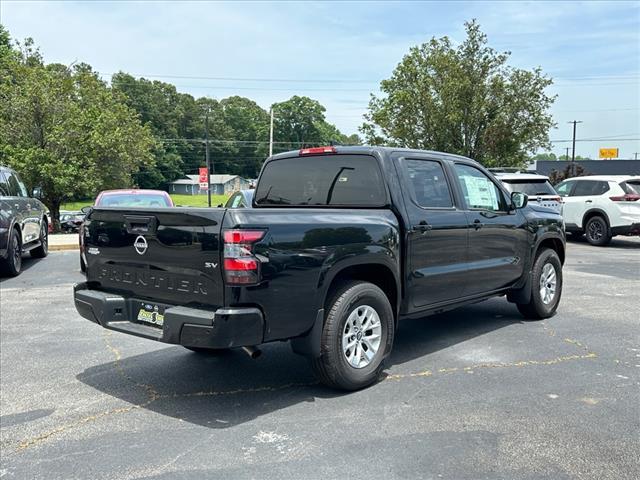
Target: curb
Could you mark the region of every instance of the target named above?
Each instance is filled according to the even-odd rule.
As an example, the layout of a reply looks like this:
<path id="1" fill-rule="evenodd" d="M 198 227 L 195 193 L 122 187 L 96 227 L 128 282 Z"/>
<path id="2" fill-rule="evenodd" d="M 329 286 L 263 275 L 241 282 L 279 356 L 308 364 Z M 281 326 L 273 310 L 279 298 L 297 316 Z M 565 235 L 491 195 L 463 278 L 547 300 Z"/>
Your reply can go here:
<path id="1" fill-rule="evenodd" d="M 79 250 L 79 245 L 75 244 L 68 244 L 52 245 L 50 244 L 48 248 L 49 251 L 62 251 Z"/>

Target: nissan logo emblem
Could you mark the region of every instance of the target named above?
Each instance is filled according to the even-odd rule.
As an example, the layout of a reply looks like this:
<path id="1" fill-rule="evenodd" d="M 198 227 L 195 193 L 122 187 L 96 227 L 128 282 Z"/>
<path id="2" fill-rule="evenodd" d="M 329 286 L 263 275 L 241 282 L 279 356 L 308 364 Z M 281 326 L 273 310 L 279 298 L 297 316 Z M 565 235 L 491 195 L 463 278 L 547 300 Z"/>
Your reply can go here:
<path id="1" fill-rule="evenodd" d="M 144 237 L 140 235 L 136 239 L 134 243 L 134 247 L 137 253 L 141 255 L 145 254 L 146 251 L 148 247 L 148 243 Z"/>

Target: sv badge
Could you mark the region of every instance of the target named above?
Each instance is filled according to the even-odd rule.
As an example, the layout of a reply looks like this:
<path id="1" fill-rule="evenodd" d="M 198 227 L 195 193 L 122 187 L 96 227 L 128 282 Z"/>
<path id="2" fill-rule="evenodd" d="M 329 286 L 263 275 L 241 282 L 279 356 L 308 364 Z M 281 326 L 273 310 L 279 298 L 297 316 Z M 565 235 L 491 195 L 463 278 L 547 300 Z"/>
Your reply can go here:
<path id="1" fill-rule="evenodd" d="M 205 268 L 217 268 L 218 264 L 218 263 L 209 262 L 205 262 Z"/>

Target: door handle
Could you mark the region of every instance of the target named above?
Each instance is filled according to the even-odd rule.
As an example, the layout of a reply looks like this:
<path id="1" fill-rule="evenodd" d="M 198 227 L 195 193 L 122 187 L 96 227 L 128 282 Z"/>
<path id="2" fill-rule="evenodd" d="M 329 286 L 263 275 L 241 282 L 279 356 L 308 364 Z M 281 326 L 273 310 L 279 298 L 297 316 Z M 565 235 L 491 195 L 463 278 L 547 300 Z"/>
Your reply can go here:
<path id="1" fill-rule="evenodd" d="M 411 231 L 414 232 L 418 232 L 425 233 L 428 231 L 432 230 L 432 226 L 427 222 L 423 220 L 419 224 L 412 227 Z"/>
<path id="2" fill-rule="evenodd" d="M 477 230 L 483 227 L 484 225 L 479 219 L 475 219 L 473 223 L 472 224 L 473 227 Z"/>
<path id="3" fill-rule="evenodd" d="M 592 203 L 592 200 L 586 200 L 585 203 Z"/>

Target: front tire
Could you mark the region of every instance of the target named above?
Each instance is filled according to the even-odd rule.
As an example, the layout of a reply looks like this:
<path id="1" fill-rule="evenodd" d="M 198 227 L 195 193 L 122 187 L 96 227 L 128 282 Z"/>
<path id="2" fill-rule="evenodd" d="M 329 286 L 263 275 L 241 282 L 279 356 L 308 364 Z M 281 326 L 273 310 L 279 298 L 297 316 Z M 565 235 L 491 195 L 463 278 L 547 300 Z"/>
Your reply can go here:
<path id="1" fill-rule="evenodd" d="M 536 258 L 532 271 L 531 296 L 529 303 L 524 304 L 518 303 L 517 307 L 521 314 L 527 319 L 537 320 L 548 318 L 554 315 L 558 307 L 561 296 L 563 283 L 562 270 L 562 265 L 556 252 L 551 249 L 543 249 Z"/>
<path id="2" fill-rule="evenodd" d="M 388 298 L 380 288 L 368 282 L 350 282 L 335 291 L 327 304 L 327 313 L 321 337 L 321 356 L 311 360 L 312 367 L 317 378 L 328 387 L 351 391 L 365 388 L 378 380 L 384 367 L 384 360 L 391 351 L 394 337 L 394 314 Z"/>
<path id="3" fill-rule="evenodd" d="M 587 222 L 585 228 L 585 232 L 587 240 L 591 245 L 598 246 L 606 246 L 611 240 L 612 236 L 608 225 L 605 219 L 601 216 L 592 216 Z"/>
<path id="4" fill-rule="evenodd" d="M 32 258 L 45 258 L 48 254 L 48 227 L 47 223 L 44 219 L 41 223 L 40 239 L 40 246 L 30 251 Z"/>

